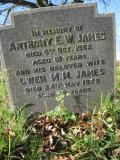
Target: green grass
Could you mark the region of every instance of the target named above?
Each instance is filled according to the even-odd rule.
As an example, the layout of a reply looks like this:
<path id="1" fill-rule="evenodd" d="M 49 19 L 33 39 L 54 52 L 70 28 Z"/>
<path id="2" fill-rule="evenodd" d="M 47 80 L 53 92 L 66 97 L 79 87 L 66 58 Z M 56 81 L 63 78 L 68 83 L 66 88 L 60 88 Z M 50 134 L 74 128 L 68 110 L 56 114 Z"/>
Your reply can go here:
<path id="1" fill-rule="evenodd" d="M 25 123 L 25 117 L 24 112 L 19 113 L 21 114 L 16 114 L 14 110 L 10 105 L 7 91 L 7 87 L 3 76 L 3 73 L 0 73 L 0 152 L 1 154 L 4 150 L 7 155 L 7 159 L 10 159 L 11 150 L 13 150 L 16 146 L 16 144 L 20 143 L 25 135 L 24 129 L 23 127 Z"/>
<path id="2" fill-rule="evenodd" d="M 117 69 L 117 88 L 120 88 L 120 66 L 118 66 Z"/>
<path id="3" fill-rule="evenodd" d="M 58 105 L 53 111 L 45 113 L 44 115 L 39 115 L 32 117 L 26 118 L 23 110 L 16 113 L 10 106 L 7 92 L 7 88 L 4 80 L 3 73 L 0 74 L 0 160 L 13 160 L 17 159 L 24 160 L 44 160 L 48 159 L 53 160 L 90 160 L 119 160 L 120 158 L 120 70 L 118 70 L 117 75 L 117 92 L 114 99 L 111 101 L 109 96 L 106 98 L 105 103 L 101 102 L 100 106 L 101 106 L 98 112 L 93 111 L 93 113 L 84 113 L 80 115 L 74 113 L 69 111 L 64 105 L 64 97 L 69 95 L 64 95 L 64 93 L 58 93 L 56 100 L 58 101 Z M 56 141 L 54 145 L 55 139 Z"/>

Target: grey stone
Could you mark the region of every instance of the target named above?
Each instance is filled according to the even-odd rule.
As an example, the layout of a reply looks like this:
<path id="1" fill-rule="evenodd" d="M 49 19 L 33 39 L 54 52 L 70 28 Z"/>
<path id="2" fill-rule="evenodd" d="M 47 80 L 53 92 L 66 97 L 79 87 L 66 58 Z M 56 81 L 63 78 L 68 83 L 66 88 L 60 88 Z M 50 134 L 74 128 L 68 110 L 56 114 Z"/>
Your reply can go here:
<path id="1" fill-rule="evenodd" d="M 2 67 L 1 60 L 0 58 L 0 60 L 0 71 Z"/>
<path id="2" fill-rule="evenodd" d="M 9 86 L 9 92 L 13 105 L 17 108 L 25 104 L 35 104 L 28 109 L 28 113 L 38 111 L 42 112 L 53 109 L 56 105 L 56 99 L 55 101 L 56 92 L 63 90 L 70 93 L 70 96 L 65 98 L 65 105 L 75 112 L 81 112 L 89 110 L 93 110 L 94 107 L 100 105 L 101 94 L 103 98 L 109 93 L 113 93 L 115 86 L 115 43 L 114 14 L 104 14 L 98 15 L 96 12 L 96 4 L 77 4 L 73 5 L 70 5 L 55 7 L 42 8 L 11 14 L 12 21 L 12 25 L 0 28 L 0 37 L 2 48 L 2 59 L 7 72 L 7 79 Z"/>
<path id="3" fill-rule="evenodd" d="M 0 49 L 0 72 L 2 69 L 2 62 L 1 58 L 2 54 L 1 56 L 2 52 Z M 1 47 L 0 46 L 0 48 L 1 48 Z"/>

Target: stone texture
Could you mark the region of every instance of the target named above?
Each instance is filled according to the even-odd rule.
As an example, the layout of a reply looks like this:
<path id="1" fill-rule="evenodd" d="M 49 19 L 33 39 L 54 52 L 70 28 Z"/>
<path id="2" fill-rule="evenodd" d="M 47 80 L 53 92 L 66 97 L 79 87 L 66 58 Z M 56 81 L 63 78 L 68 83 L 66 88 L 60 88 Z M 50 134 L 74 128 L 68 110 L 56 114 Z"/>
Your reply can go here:
<path id="1" fill-rule="evenodd" d="M 16 13 L 12 15 L 12 25 L 6 26 L 0 28 L 0 39 L 2 47 L 2 57 L 7 73 L 7 79 L 9 86 L 9 93 L 13 104 L 16 108 L 27 103 L 33 104 L 35 105 L 28 109 L 28 113 L 38 111 L 42 112 L 54 108 L 56 104 L 55 96 L 57 91 L 63 90 L 72 94 L 69 97 L 65 98 L 65 104 L 72 110 L 79 112 L 88 110 L 92 110 L 95 105 L 99 106 L 99 102 L 101 95 L 104 97 L 109 93 L 113 93 L 115 86 L 114 68 L 115 64 L 115 41 L 114 18 L 114 14 L 97 15 L 96 10 L 96 4 L 77 4 L 75 5 L 69 5 L 58 7 L 43 8 L 32 10 Z"/>
<path id="2" fill-rule="evenodd" d="M 1 58 L 2 54 L 2 51 L 0 49 L 0 72 L 2 69 L 2 62 Z"/>
<path id="3" fill-rule="evenodd" d="M 0 71 L 2 67 L 1 60 L 0 58 L 0 60 Z"/>

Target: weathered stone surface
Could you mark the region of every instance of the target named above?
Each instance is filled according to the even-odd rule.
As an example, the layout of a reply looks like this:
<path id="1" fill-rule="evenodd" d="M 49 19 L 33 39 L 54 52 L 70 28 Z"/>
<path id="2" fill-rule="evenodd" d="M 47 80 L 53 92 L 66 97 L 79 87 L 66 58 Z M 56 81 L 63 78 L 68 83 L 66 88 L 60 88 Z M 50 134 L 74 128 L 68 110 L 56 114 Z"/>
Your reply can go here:
<path id="1" fill-rule="evenodd" d="M 79 112 L 84 110 L 93 109 L 94 105 L 99 105 L 101 94 L 105 97 L 109 93 L 111 93 L 114 89 L 115 81 L 114 74 L 115 45 L 114 14 L 97 15 L 96 10 L 96 4 L 79 4 L 75 5 L 71 5 L 58 7 L 44 8 L 16 13 L 12 17 L 12 25 L 0 28 L 0 37 L 2 48 L 2 54 L 4 65 L 7 70 L 9 89 L 10 95 L 14 106 L 18 107 L 27 103 L 34 103 L 35 105 L 30 108 L 28 112 L 43 111 L 52 109 L 56 105 L 55 96 L 57 91 L 64 90 L 67 92 L 71 93 L 71 96 L 66 98 L 65 101 L 66 106 L 75 111 Z"/>
<path id="2" fill-rule="evenodd" d="M 0 71 L 2 67 L 1 60 L 0 58 L 0 60 Z"/>
<path id="3" fill-rule="evenodd" d="M 1 58 L 2 54 L 2 50 L 0 50 L 0 72 L 2 68 L 2 62 Z M 1 47 L 0 46 L 0 48 L 1 48 Z"/>

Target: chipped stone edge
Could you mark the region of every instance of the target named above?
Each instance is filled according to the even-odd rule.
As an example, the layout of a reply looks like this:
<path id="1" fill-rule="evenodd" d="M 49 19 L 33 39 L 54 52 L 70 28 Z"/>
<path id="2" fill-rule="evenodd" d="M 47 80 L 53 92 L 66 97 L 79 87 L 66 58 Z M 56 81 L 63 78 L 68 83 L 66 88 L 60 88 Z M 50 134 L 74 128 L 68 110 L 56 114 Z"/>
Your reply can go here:
<path id="1" fill-rule="evenodd" d="M 115 14 L 113 14 L 112 20 L 113 34 L 113 47 L 114 61 L 114 91 L 115 93 L 116 86 L 117 74 L 116 61 L 116 27 L 115 18 Z"/>

